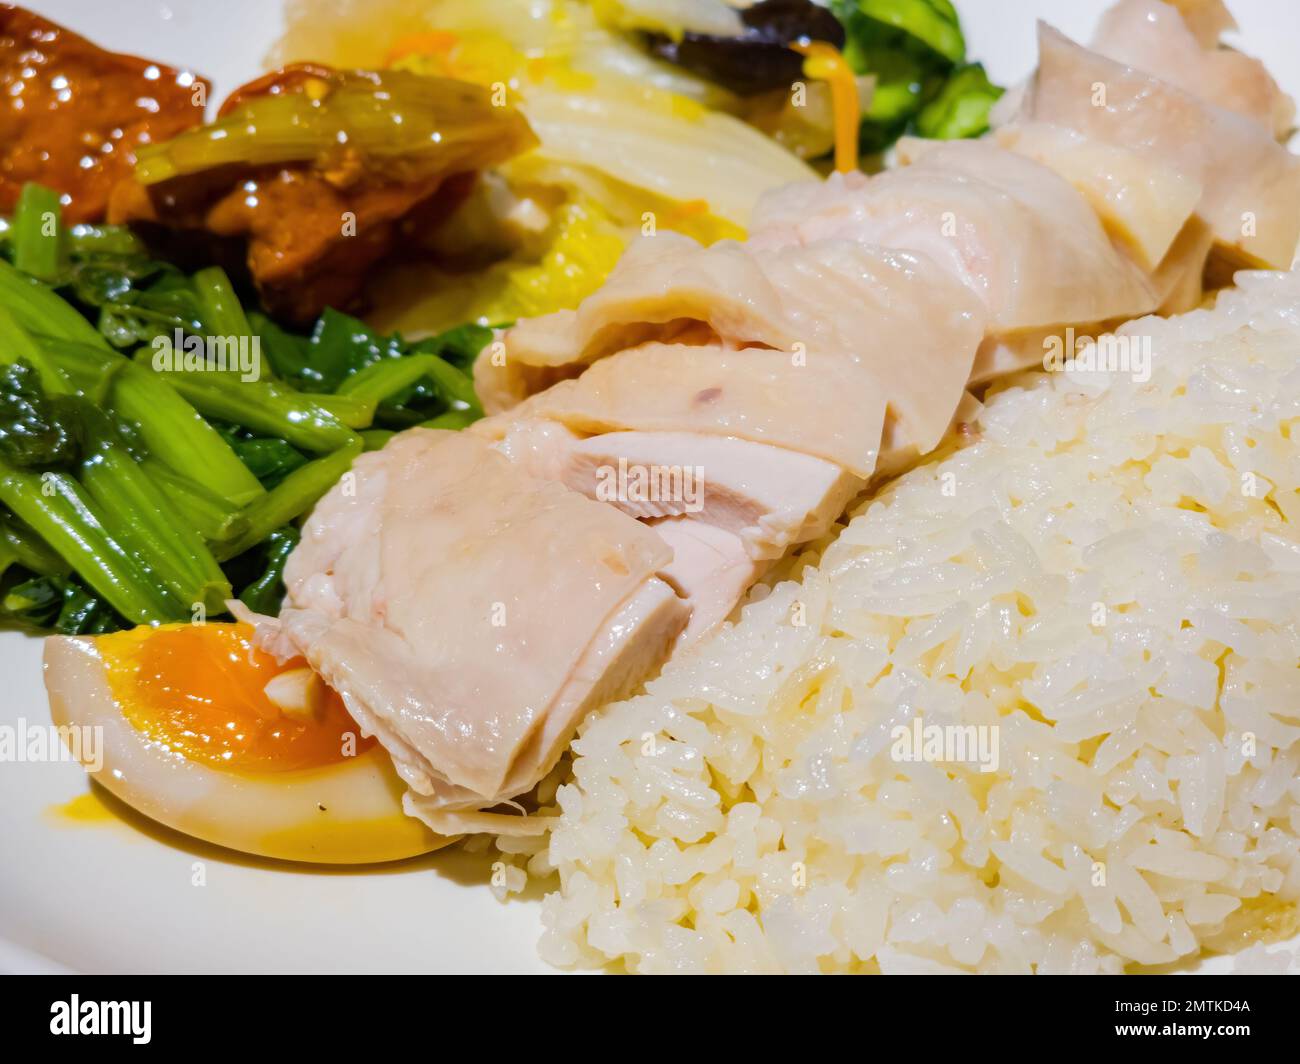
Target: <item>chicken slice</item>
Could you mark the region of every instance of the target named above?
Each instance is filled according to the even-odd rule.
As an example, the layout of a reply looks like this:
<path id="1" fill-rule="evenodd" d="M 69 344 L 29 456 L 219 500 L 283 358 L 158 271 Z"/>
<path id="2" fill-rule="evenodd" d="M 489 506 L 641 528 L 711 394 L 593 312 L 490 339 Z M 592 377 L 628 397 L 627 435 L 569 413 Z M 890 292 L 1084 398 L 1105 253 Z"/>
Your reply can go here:
<path id="1" fill-rule="evenodd" d="M 635 246 L 628 256 L 637 268 L 623 270 L 575 311 L 522 322 L 504 336 L 499 352 L 505 358 L 481 357 L 475 367 L 476 383 L 491 410 L 506 411 L 525 395 L 580 373 L 594 361 L 651 339 L 730 348 L 767 348 L 784 351 L 796 366 L 849 361 L 877 375 L 878 386 L 919 446 L 928 449 L 941 435 L 959 396 L 984 327 L 982 306 L 925 256 L 831 239 L 770 253 L 727 242 L 703 248 L 686 238 L 665 233 Z"/>
<path id="2" fill-rule="evenodd" d="M 1194 30 L 1176 6 L 1157 0 L 1121 0 L 1103 14 L 1091 45 L 1097 53 L 1170 83 L 1205 101 L 1257 121 L 1277 140 L 1291 133 L 1296 107 L 1259 60 L 1232 49 L 1218 47 L 1218 35 L 1205 41 L 1213 22 L 1204 21 Z M 1213 14 L 1202 7 L 1202 15 Z"/>
<path id="3" fill-rule="evenodd" d="M 532 477 L 475 435 L 414 429 L 395 437 L 383 450 L 360 457 L 354 468 L 316 507 L 286 568 L 287 599 L 279 620 L 259 624 L 259 639 L 276 653 L 299 653 L 345 701 L 362 729 L 379 737 L 413 792 L 415 810 L 489 807 L 529 789 L 552 767 L 584 711 L 622 694 L 657 668 L 688 619 L 689 607 L 656 573 L 672 560 L 671 550 L 654 531 L 612 507 L 593 502 L 559 484 Z"/>
<path id="4" fill-rule="evenodd" d="M 1046 24 L 1039 23 L 1040 66 L 1024 101 L 1020 121 L 1043 121 L 1071 128 L 1095 141 L 1126 149 L 1202 184 L 1204 192 L 1197 213 L 1211 228 L 1219 253 L 1239 264 L 1281 269 L 1290 267 L 1300 234 L 1300 162 L 1274 140 L 1269 130 L 1252 120 L 1199 99 L 1172 85 L 1080 46 Z"/>
<path id="5" fill-rule="evenodd" d="M 690 621 L 678 639 L 673 652 L 679 652 L 693 645 L 727 619 L 748 590 L 763 574 L 771 562 L 757 560 L 748 552 L 740 537 L 733 533 L 687 515 L 654 520 L 652 527 L 673 550 L 673 561 L 659 573 L 690 605 L 691 613 Z"/>
<path id="6" fill-rule="evenodd" d="M 969 383 L 971 387 L 978 387 L 1000 377 L 1026 369 L 1042 367 L 1050 339 L 1064 335 L 1064 330 L 1059 325 L 1045 329 L 1029 329 L 987 337 L 978 350 Z M 1077 326 L 1075 330 L 1093 336 L 1099 333 L 1090 327 Z"/>
<path id="7" fill-rule="evenodd" d="M 885 420 L 886 402 L 881 388 L 848 359 L 810 359 L 810 365 L 794 365 L 790 353 L 760 349 L 738 351 L 721 348 L 649 343 L 597 362 L 580 377 L 560 383 L 526 401 L 511 414 L 483 420 L 467 430 L 496 439 L 502 439 L 515 417 L 536 417 L 557 421 L 583 434 L 595 434 L 625 430 L 690 432 L 747 439 L 823 458 L 865 478 L 874 468 Z"/>
<path id="8" fill-rule="evenodd" d="M 1125 148 L 1093 141 L 1073 130 L 1040 121 L 1002 126 L 994 135 L 999 145 L 1046 165 L 1072 184 L 1099 216 L 1108 233 L 1122 244 L 1139 265 L 1148 272 L 1156 270 L 1201 200 L 1203 190 L 1200 181 Z"/>
<path id="9" fill-rule="evenodd" d="M 825 459 L 742 439 L 681 432 L 612 432 L 583 438 L 559 423 L 525 418 L 510 424 L 498 448 L 532 475 L 557 480 L 589 497 L 615 506 L 640 520 L 688 516 L 738 537 L 748 555 L 756 559 L 778 558 L 792 545 L 822 536 L 866 482 Z"/>
<path id="10" fill-rule="evenodd" d="M 850 358 L 878 381 L 888 405 L 889 418 L 897 442 L 926 453 L 940 442 L 964 391 L 977 346 L 985 332 L 989 315 L 979 300 L 938 262 L 911 249 L 864 246 L 846 239 L 828 239 L 764 256 L 766 272 L 789 305 L 788 313 L 796 334 L 806 343 L 810 367 L 818 353 Z"/>
<path id="11" fill-rule="evenodd" d="M 666 580 L 656 576 L 642 584 L 614 614 L 584 651 L 560 689 L 542 723 L 517 758 L 497 797 L 504 799 L 530 791 L 556 764 L 581 722 L 590 712 L 633 693 L 681 644 L 687 624 L 695 625 L 690 603 Z M 456 823 L 467 811 L 485 804 L 473 791 L 440 788 L 428 796 L 412 791 L 404 797 L 404 808 L 441 834 L 457 834 Z M 503 834 L 532 834 L 538 829 L 516 816 L 502 816 L 490 830 Z"/>
<path id="12" fill-rule="evenodd" d="M 489 414 L 500 411 L 557 381 L 577 374 L 588 362 L 653 339 L 676 339 L 684 327 L 703 322 L 710 328 L 709 336 L 739 347 L 754 343 L 786 349 L 797 340 L 782 313 L 783 300 L 765 276 L 758 261 L 740 244 L 725 240 L 706 248 L 690 238 L 668 230 L 633 241 L 600 289 L 584 300 L 576 311 L 565 311 L 522 321 L 503 335 L 504 359 L 480 358 L 475 366 L 475 384 Z"/>
<path id="13" fill-rule="evenodd" d="M 1112 244 L 1090 206 L 1067 181 L 1047 167 L 988 141 L 937 142 L 910 165 L 869 177 L 856 173 L 832 176 L 818 192 L 795 187 L 769 195 L 757 206 L 751 242 L 756 248 L 779 249 L 793 243 L 808 244 L 831 237 L 922 253 L 977 295 L 987 309 L 990 333 L 1142 315 L 1156 307 L 1154 294 L 1140 270 Z"/>

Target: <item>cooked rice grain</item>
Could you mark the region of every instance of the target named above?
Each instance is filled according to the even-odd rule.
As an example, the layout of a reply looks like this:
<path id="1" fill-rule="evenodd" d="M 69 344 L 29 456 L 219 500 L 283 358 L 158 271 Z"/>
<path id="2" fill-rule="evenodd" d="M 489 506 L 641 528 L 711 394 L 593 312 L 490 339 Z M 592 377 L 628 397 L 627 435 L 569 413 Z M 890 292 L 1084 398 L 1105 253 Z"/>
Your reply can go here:
<path id="1" fill-rule="evenodd" d="M 989 400 L 976 443 L 904 475 L 861 511 L 815 566 L 744 609 L 742 618 L 632 698 L 591 716 L 575 746 L 574 781 L 559 790 L 563 817 L 548 850 L 563 887 L 545 901 L 543 955 L 557 965 L 621 962 L 634 971 L 1114 972 L 1247 945 L 1261 930 L 1292 932 L 1300 878 L 1300 462 L 1300 276 L 1251 273 L 1211 311 L 1126 325 L 1123 336 L 1152 339 L 1151 380 L 1114 373 L 1029 373 Z M 996 738 L 997 771 L 983 772 L 975 761 L 899 760 L 899 732 L 921 725 L 977 725 Z"/>

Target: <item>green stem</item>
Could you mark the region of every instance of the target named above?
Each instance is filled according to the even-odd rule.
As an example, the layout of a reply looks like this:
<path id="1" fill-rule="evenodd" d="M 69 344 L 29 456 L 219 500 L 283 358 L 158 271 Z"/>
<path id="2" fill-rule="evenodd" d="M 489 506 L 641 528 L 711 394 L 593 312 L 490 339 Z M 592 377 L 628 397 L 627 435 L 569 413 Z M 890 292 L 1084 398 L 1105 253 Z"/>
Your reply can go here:
<path id="1" fill-rule="evenodd" d="M 164 489 L 169 500 L 180 513 L 208 543 L 217 543 L 233 539 L 243 534 L 248 528 L 248 521 L 240 512 L 199 484 L 177 473 L 153 457 L 148 457 L 142 464 L 148 475 Z"/>
<path id="2" fill-rule="evenodd" d="M 224 270 L 216 266 L 201 269 L 193 275 L 192 282 L 200 302 L 204 322 L 210 333 L 217 336 L 233 338 L 253 336 L 250 325 L 238 298 Z"/>
<path id="3" fill-rule="evenodd" d="M 70 568 L 59 555 L 52 551 L 44 541 L 28 530 L 11 522 L 0 522 L 0 542 L 7 553 L 16 562 L 32 572 L 42 576 L 62 576 L 67 574 Z"/>
<path id="4" fill-rule="evenodd" d="M 134 623 L 158 623 L 181 618 L 177 607 L 160 588 L 155 577 L 110 536 L 79 485 L 70 476 L 60 473 L 38 474 L 17 469 L 0 460 L 0 500 L 42 538 L 111 606 Z"/>
<path id="5" fill-rule="evenodd" d="M 339 394 L 369 399 L 378 403 L 426 377 L 432 380 L 441 395 L 447 400 L 481 416 L 482 410 L 469 377 L 437 355 L 422 353 L 396 358 L 383 359 L 365 367 L 342 382 L 338 389 Z"/>
<path id="6" fill-rule="evenodd" d="M 5 260 L 0 259 L 0 305 L 9 310 L 22 326 L 34 334 L 79 342 L 106 351 L 112 350 L 96 328 L 81 315 L 72 305 L 61 298 L 48 286 L 18 270 Z"/>
<path id="7" fill-rule="evenodd" d="M 477 416 L 470 412 L 461 410 L 454 410 L 446 412 L 420 424 L 420 427 L 431 429 L 442 429 L 458 431 L 477 421 Z"/>
<path id="8" fill-rule="evenodd" d="M 82 418 L 89 435 L 79 477 L 114 532 L 114 537 L 157 573 L 166 588 L 183 603 L 202 603 L 206 609 L 221 612 L 232 588 L 198 532 L 180 518 L 164 493 L 114 437 L 114 428 L 107 416 L 91 407 L 83 412 Z"/>
<path id="9" fill-rule="evenodd" d="M 13 224 L 13 260 L 16 268 L 43 281 L 54 282 L 62 272 L 65 245 L 58 192 L 30 181 L 23 186 L 15 210 Z"/>
<path id="10" fill-rule="evenodd" d="M 364 450 L 370 452 L 381 450 L 396 434 L 393 430 L 374 429 L 361 432 Z"/>
<path id="11" fill-rule="evenodd" d="M 0 363 L 11 364 L 23 359 L 34 367 L 40 377 L 41 385 L 47 396 L 70 394 L 72 390 L 67 380 L 55 362 L 5 306 L 0 303 Z"/>
<path id="12" fill-rule="evenodd" d="M 373 423 L 376 405 L 376 400 L 347 394 L 311 393 L 311 400 L 351 429 L 366 429 Z"/>
<path id="13" fill-rule="evenodd" d="M 154 369 L 157 378 L 169 384 L 202 415 L 242 426 L 260 434 L 280 438 L 293 445 L 314 453 L 333 451 L 354 441 L 355 437 L 349 428 L 308 396 L 267 382 L 242 382 L 219 373 L 193 373 L 180 370 Z M 148 361 L 149 352 L 136 355 L 137 363 Z"/>
<path id="14" fill-rule="evenodd" d="M 354 438 L 353 442 L 343 449 L 313 461 L 288 474 L 280 484 L 244 509 L 243 514 L 249 520 L 249 527 L 244 534 L 230 542 L 216 545 L 217 557 L 223 561 L 235 557 L 256 545 L 274 530 L 293 521 L 309 509 L 348 471 L 362 448 L 361 438 Z"/>
<path id="15" fill-rule="evenodd" d="M 87 396 L 109 403 L 120 417 L 138 426 L 142 438 L 150 453 L 182 476 L 206 486 L 236 509 L 265 493 L 262 486 L 213 427 L 163 377 L 116 354 L 73 342 L 53 340 L 45 342 L 54 360 Z"/>

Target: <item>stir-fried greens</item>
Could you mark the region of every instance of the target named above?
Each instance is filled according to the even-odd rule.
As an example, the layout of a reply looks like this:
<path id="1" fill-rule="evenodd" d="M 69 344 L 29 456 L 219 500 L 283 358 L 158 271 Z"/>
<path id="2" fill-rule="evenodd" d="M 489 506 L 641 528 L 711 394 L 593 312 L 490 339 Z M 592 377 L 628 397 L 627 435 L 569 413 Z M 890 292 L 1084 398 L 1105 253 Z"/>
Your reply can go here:
<path id="1" fill-rule="evenodd" d="M 0 617 L 65 633 L 102 632 L 133 624 L 174 621 L 222 612 L 232 595 L 272 613 L 279 605 L 281 569 L 298 535 L 292 523 L 346 472 L 356 455 L 411 424 L 462 427 L 481 414 L 467 369 L 492 332 L 475 324 L 417 342 L 378 334 L 355 318 L 330 309 L 308 334 L 290 333 L 256 310 L 249 314 L 222 269 L 210 266 L 190 275 L 157 259 L 125 228 L 62 225 L 57 195 L 29 185 L 0 237 Z"/>

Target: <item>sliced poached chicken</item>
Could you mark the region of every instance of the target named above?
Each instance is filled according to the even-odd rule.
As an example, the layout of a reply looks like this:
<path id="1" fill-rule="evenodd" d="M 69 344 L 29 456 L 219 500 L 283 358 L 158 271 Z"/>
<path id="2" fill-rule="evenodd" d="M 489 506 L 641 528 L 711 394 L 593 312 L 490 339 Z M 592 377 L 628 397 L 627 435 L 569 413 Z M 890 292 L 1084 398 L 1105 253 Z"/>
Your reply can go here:
<path id="1" fill-rule="evenodd" d="M 1172 167 L 1163 165 L 1126 148 L 1098 142 L 1063 126 L 1033 121 L 1003 126 L 994 134 L 999 145 L 1028 157 L 1060 174 L 1083 196 L 1113 238 L 1117 239 L 1145 271 L 1156 271 L 1202 199 L 1202 183 Z"/>
<path id="2" fill-rule="evenodd" d="M 439 831 L 438 809 L 483 809 L 528 790 L 553 766 L 584 712 L 624 692 L 658 666 L 689 618 L 689 606 L 657 573 L 672 561 L 672 551 L 655 531 L 613 507 L 596 503 L 556 482 L 537 480 L 474 434 L 413 429 L 394 438 L 382 451 L 361 456 L 352 472 L 317 505 L 286 568 L 287 599 L 278 621 L 259 620 L 259 638 L 279 655 L 300 654 L 343 697 L 358 724 L 382 741 L 412 792 L 411 808 Z"/>
<path id="3" fill-rule="evenodd" d="M 617 431 L 583 438 L 556 420 L 521 419 L 507 423 L 499 449 L 532 475 L 558 481 L 592 499 L 610 504 L 641 520 L 689 517 L 739 538 L 745 553 L 755 559 L 779 558 L 790 546 L 822 536 L 866 483 L 832 462 L 790 450 L 732 437 L 657 431 Z"/>
<path id="4" fill-rule="evenodd" d="M 658 245 L 653 269 L 618 280 L 618 298 L 592 297 L 577 311 L 521 323 L 504 336 L 505 365 L 477 372 L 476 381 L 527 383 L 528 370 L 508 369 L 516 358 L 534 366 L 544 350 L 548 367 L 569 366 L 568 377 L 514 409 L 512 389 L 495 388 L 512 416 L 546 417 L 586 434 L 625 429 L 681 430 L 726 435 L 784 446 L 833 461 L 858 476 L 869 477 L 875 465 L 885 416 L 899 423 L 899 441 L 929 451 L 943 435 L 960 398 L 985 327 L 986 311 L 973 295 L 924 254 L 827 238 L 764 255 L 747 246 L 701 248 L 682 237 Z M 668 330 L 659 339 L 620 347 L 658 331 Z M 726 313 L 710 310 L 715 297 Z M 490 421 L 484 431 L 505 431 Z"/>
<path id="5" fill-rule="evenodd" d="M 1218 44 L 1220 34 L 1230 27 L 1231 17 L 1224 9 L 1217 17 L 1211 4 L 1189 4 L 1187 13 L 1180 12 L 1177 5 L 1155 0 L 1120 0 L 1102 16 L 1091 47 L 1106 57 L 1152 75 L 1210 103 L 1257 121 L 1276 140 L 1290 134 L 1295 116 L 1295 106 L 1259 60 Z"/>
<path id="6" fill-rule="evenodd" d="M 859 173 L 835 174 L 822 186 L 793 186 L 768 195 L 755 211 L 754 246 L 774 250 L 833 237 L 923 254 L 979 297 L 987 312 L 988 332 L 994 333 L 1142 315 L 1157 306 L 1153 290 L 1141 271 L 1115 247 L 1091 209 L 1070 183 L 1047 167 L 988 141 L 934 142 L 910 165 L 869 177 Z"/>
<path id="7" fill-rule="evenodd" d="M 1279 269 L 1290 267 L 1300 234 L 1300 162 L 1273 139 L 1273 131 L 1253 119 L 1215 105 L 1161 79 L 1076 44 L 1048 25 L 1039 23 L 1040 66 L 1025 96 L 1020 120 L 1050 123 L 1072 129 L 1092 141 L 1125 149 L 1163 168 L 1170 168 L 1202 186 L 1203 193 L 1196 212 L 1210 228 L 1218 252 L 1236 264 Z"/>
<path id="8" fill-rule="evenodd" d="M 488 413 L 500 412 L 558 380 L 574 376 L 596 359 L 650 340 L 676 339 L 687 327 L 704 322 L 711 336 L 739 347 L 752 343 L 787 349 L 797 340 L 782 312 L 783 300 L 767 279 L 759 263 L 742 244 L 724 240 L 706 248 L 690 238 L 668 230 L 634 240 L 600 289 L 584 300 L 576 311 L 562 311 L 521 322 L 504 334 L 501 358 L 481 357 L 474 366 L 476 387 Z"/>
<path id="9" fill-rule="evenodd" d="M 984 332 L 984 308 L 924 255 L 829 238 L 783 249 L 780 254 L 755 254 L 755 247 L 726 243 L 705 248 L 680 235 L 663 233 L 634 245 L 627 255 L 643 268 L 621 272 L 577 310 L 521 322 L 503 336 L 503 363 L 495 367 L 489 354 L 475 363 L 476 384 L 495 399 L 494 410 L 510 410 L 536 383 L 542 366 L 563 391 L 596 360 L 631 348 L 661 353 L 636 359 L 662 381 L 675 381 L 676 369 L 690 362 L 689 346 L 701 347 L 698 372 L 714 375 L 720 358 L 755 381 L 736 383 L 746 395 L 767 389 L 767 406 L 779 405 L 785 387 L 816 401 L 820 408 L 791 400 L 788 413 L 802 431 L 810 420 L 824 415 L 832 425 L 844 419 L 845 406 L 860 405 L 868 438 L 882 406 L 903 423 L 911 442 L 927 451 L 944 435 Z M 795 447 L 839 462 L 860 475 L 869 475 L 880 438 L 878 433 L 864 445 Z M 717 380 L 694 390 L 715 413 L 728 406 L 711 392 Z M 719 431 L 747 438 L 772 439 L 770 424 L 757 438 L 726 419 Z M 737 348 L 756 356 L 751 363 L 736 362 Z M 697 423 L 655 426 L 699 429 Z M 755 420 L 770 421 L 755 407 Z"/>
<path id="10" fill-rule="evenodd" d="M 690 605 L 691 617 L 678 642 L 681 647 L 693 645 L 723 622 L 733 611 L 746 592 L 763 574 L 771 562 L 754 559 L 739 535 L 690 516 L 676 516 L 654 520 L 651 525 L 673 552 L 673 561 L 659 573 Z"/>

